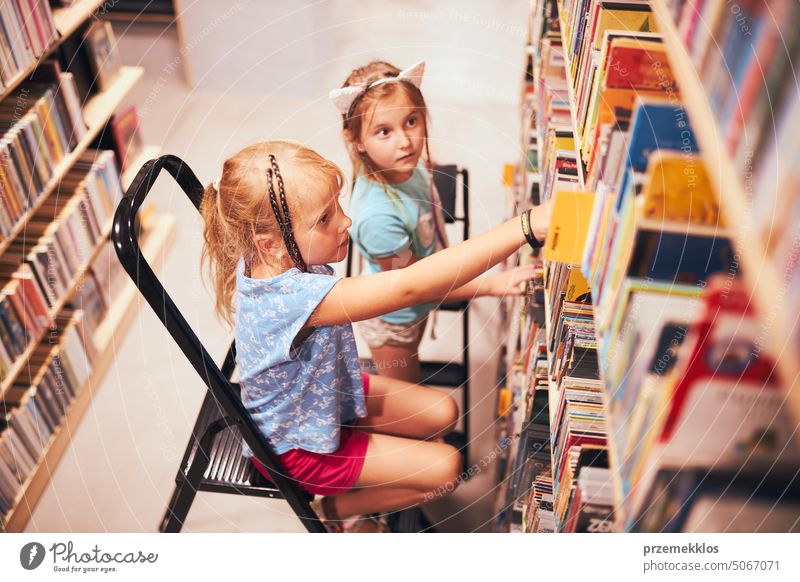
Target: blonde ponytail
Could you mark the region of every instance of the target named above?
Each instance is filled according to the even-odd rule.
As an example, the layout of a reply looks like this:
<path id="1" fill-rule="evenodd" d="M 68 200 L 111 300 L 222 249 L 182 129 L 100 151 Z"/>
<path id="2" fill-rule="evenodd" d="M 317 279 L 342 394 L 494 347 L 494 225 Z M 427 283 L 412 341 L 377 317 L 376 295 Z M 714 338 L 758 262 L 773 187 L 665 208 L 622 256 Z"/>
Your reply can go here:
<path id="1" fill-rule="evenodd" d="M 237 266 L 244 260 L 246 270 L 257 262 L 283 268 L 282 259 L 287 253 L 279 253 L 267 258 L 260 253 L 255 243 L 257 235 L 268 235 L 281 249 L 283 244 L 278 225 L 268 201 L 267 172 L 269 165 L 269 155 L 273 154 L 279 160 L 289 207 L 293 217 L 302 218 L 307 207 L 307 197 L 313 183 L 340 188 L 344 182 L 343 174 L 338 167 L 309 148 L 295 142 L 274 140 L 262 142 L 246 147 L 225 161 L 219 182 L 206 187 L 200 209 L 204 224 L 204 244 L 201 257 L 201 268 L 207 268 L 215 291 L 215 311 L 222 320 L 232 326 L 234 322 Z"/>

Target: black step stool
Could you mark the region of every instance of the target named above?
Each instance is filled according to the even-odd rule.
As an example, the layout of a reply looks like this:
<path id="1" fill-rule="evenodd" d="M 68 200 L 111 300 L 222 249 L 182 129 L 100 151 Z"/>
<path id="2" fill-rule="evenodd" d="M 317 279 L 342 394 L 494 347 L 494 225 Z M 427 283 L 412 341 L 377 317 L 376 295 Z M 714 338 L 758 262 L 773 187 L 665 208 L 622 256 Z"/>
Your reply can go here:
<path id="1" fill-rule="evenodd" d="M 469 421 L 470 399 L 469 334 L 469 300 L 452 304 L 443 304 L 438 307 L 438 311 L 455 312 L 461 314 L 462 336 L 461 358 L 459 362 L 421 361 L 421 384 L 435 386 L 459 389 L 461 398 L 461 416 L 463 431 L 453 433 L 445 439 L 462 451 L 465 470 L 469 463 Z M 464 240 L 469 239 L 469 174 L 466 168 L 459 168 L 455 165 L 436 165 L 434 169 L 434 183 L 439 194 L 446 223 L 462 222 Z M 348 277 L 361 271 L 361 257 L 356 258 L 357 251 L 351 237 L 346 266 L 346 273 Z M 374 368 L 374 363 L 367 359 L 362 359 L 362 366 L 367 372 Z M 460 198 L 461 214 L 457 215 L 457 207 Z M 359 269 L 354 273 L 356 264 Z"/>
<path id="2" fill-rule="evenodd" d="M 180 532 L 198 490 L 285 499 L 309 532 L 324 533 L 326 529 L 310 506 L 312 496 L 300 488 L 295 481 L 287 477 L 269 443 L 250 417 L 240 399 L 239 385 L 229 381 L 235 368 L 235 345 L 231 345 L 221 370 L 207 352 L 142 255 L 136 235 L 135 224 L 137 213 L 162 169 L 171 174 L 196 208 L 200 206 L 204 189 L 192 170 L 180 159 L 169 154 L 148 162 L 142 167 L 117 208 L 113 224 L 112 239 L 120 262 L 206 385 L 208 390 L 184 457 L 176 477 L 176 488 L 159 528 L 160 532 Z M 249 458 L 242 455 L 243 437 L 271 478 L 271 483 L 255 468 Z"/>

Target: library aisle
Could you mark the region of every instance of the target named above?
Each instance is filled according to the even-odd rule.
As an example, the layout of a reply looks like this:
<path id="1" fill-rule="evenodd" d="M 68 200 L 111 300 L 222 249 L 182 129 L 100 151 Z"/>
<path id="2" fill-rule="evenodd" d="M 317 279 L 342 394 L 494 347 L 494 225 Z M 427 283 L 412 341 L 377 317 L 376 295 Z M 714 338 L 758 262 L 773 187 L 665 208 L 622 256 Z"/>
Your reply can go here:
<path id="1" fill-rule="evenodd" d="M 426 494 L 424 507 L 358 521 L 388 531 L 571 533 L 800 532 L 800 389 L 800 196 L 796 153 L 800 145 L 800 4 L 795 0 L 503 0 L 494 2 L 321 0 L 288 3 L 150 0 L 4 0 L 0 12 L 0 368 L 0 531 L 30 534 L 174 531 L 225 533 L 339 531 L 330 514 L 347 501 L 313 502 L 294 484 L 276 491 L 241 454 L 241 437 L 218 439 L 211 471 L 244 474 L 256 485 L 243 494 L 200 491 L 183 519 L 175 501 L 176 476 L 209 390 L 122 267 L 111 243 L 113 216 L 145 162 L 169 153 L 186 162 L 204 187 L 219 179 L 224 161 L 245 146 L 269 139 L 290 139 L 309 146 L 342 168 L 349 185 L 353 166 L 342 136 L 342 118 L 355 115 L 367 94 L 418 95 L 421 60 L 432 161 L 468 170 L 469 232 L 473 237 L 521 215 L 527 243 L 490 273 L 528 272 L 513 296 L 474 298 L 466 311 L 434 310 L 418 351 L 422 362 L 448 362 L 438 370 L 439 390 L 460 403 L 454 433 L 416 445 L 441 452 L 468 439 L 468 453 L 451 494 L 452 479 Z M 222 364 L 233 334 L 214 314 L 213 284 L 200 274 L 204 223 L 178 184 L 162 171 L 134 225 L 143 254 L 215 362 Z M 420 222 L 403 228 L 415 263 L 424 230 L 434 253 L 438 221 L 404 190 L 418 171 L 434 204 L 441 196 L 416 165 L 402 173 L 397 159 L 380 191 L 409 201 Z M 399 77 L 338 93 L 348 100 L 341 115 L 328 96 L 357 68 L 376 59 L 398 66 Z M 526 222 L 548 211 L 549 233 L 538 241 Z M 354 150 L 365 157 L 374 143 L 394 122 L 385 121 Z M 362 366 L 371 355 L 363 327 L 354 327 Z M 460 223 L 444 226 L 451 245 L 461 241 Z M 342 200 L 351 216 L 363 209 L 366 186 L 357 202 Z M 410 333 L 384 321 L 376 335 Z M 415 136 L 417 117 L 404 118 L 403 131 Z M 459 368 L 463 344 L 469 345 L 468 361 Z M 401 254 L 376 253 L 376 264 Z"/>

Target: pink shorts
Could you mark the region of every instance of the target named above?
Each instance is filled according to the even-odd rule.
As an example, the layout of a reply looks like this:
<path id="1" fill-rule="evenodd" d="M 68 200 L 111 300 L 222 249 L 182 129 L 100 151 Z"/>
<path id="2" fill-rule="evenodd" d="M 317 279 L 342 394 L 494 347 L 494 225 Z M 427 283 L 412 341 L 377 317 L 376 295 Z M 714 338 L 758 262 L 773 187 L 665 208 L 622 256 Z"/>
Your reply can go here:
<path id="1" fill-rule="evenodd" d="M 278 456 L 289 476 L 297 482 L 299 486 L 310 493 L 329 496 L 344 493 L 354 486 L 362 470 L 367 451 L 368 441 L 368 434 L 349 426 L 343 426 L 340 433 L 340 447 L 332 453 L 317 453 L 299 449 L 293 449 Z M 255 467 L 269 480 L 266 471 L 256 458 L 251 457 Z M 362 374 L 365 397 L 369 392 L 369 374 Z"/>

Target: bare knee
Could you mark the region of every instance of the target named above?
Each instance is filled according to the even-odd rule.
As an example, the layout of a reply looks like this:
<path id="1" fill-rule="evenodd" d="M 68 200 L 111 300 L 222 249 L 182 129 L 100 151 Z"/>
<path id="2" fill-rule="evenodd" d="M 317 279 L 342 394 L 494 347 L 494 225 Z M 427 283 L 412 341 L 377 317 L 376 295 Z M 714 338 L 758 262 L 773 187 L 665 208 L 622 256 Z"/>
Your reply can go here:
<path id="1" fill-rule="evenodd" d="M 436 407 L 435 412 L 435 431 L 430 438 L 438 438 L 449 434 L 455 429 L 459 416 L 458 406 L 455 400 L 450 396 L 446 396 Z"/>
<path id="2" fill-rule="evenodd" d="M 435 467 L 435 483 L 434 492 L 439 492 L 439 494 L 448 494 L 454 491 L 460 483 L 460 473 L 462 465 L 462 456 L 459 450 L 451 445 L 441 444 L 441 456 Z"/>

